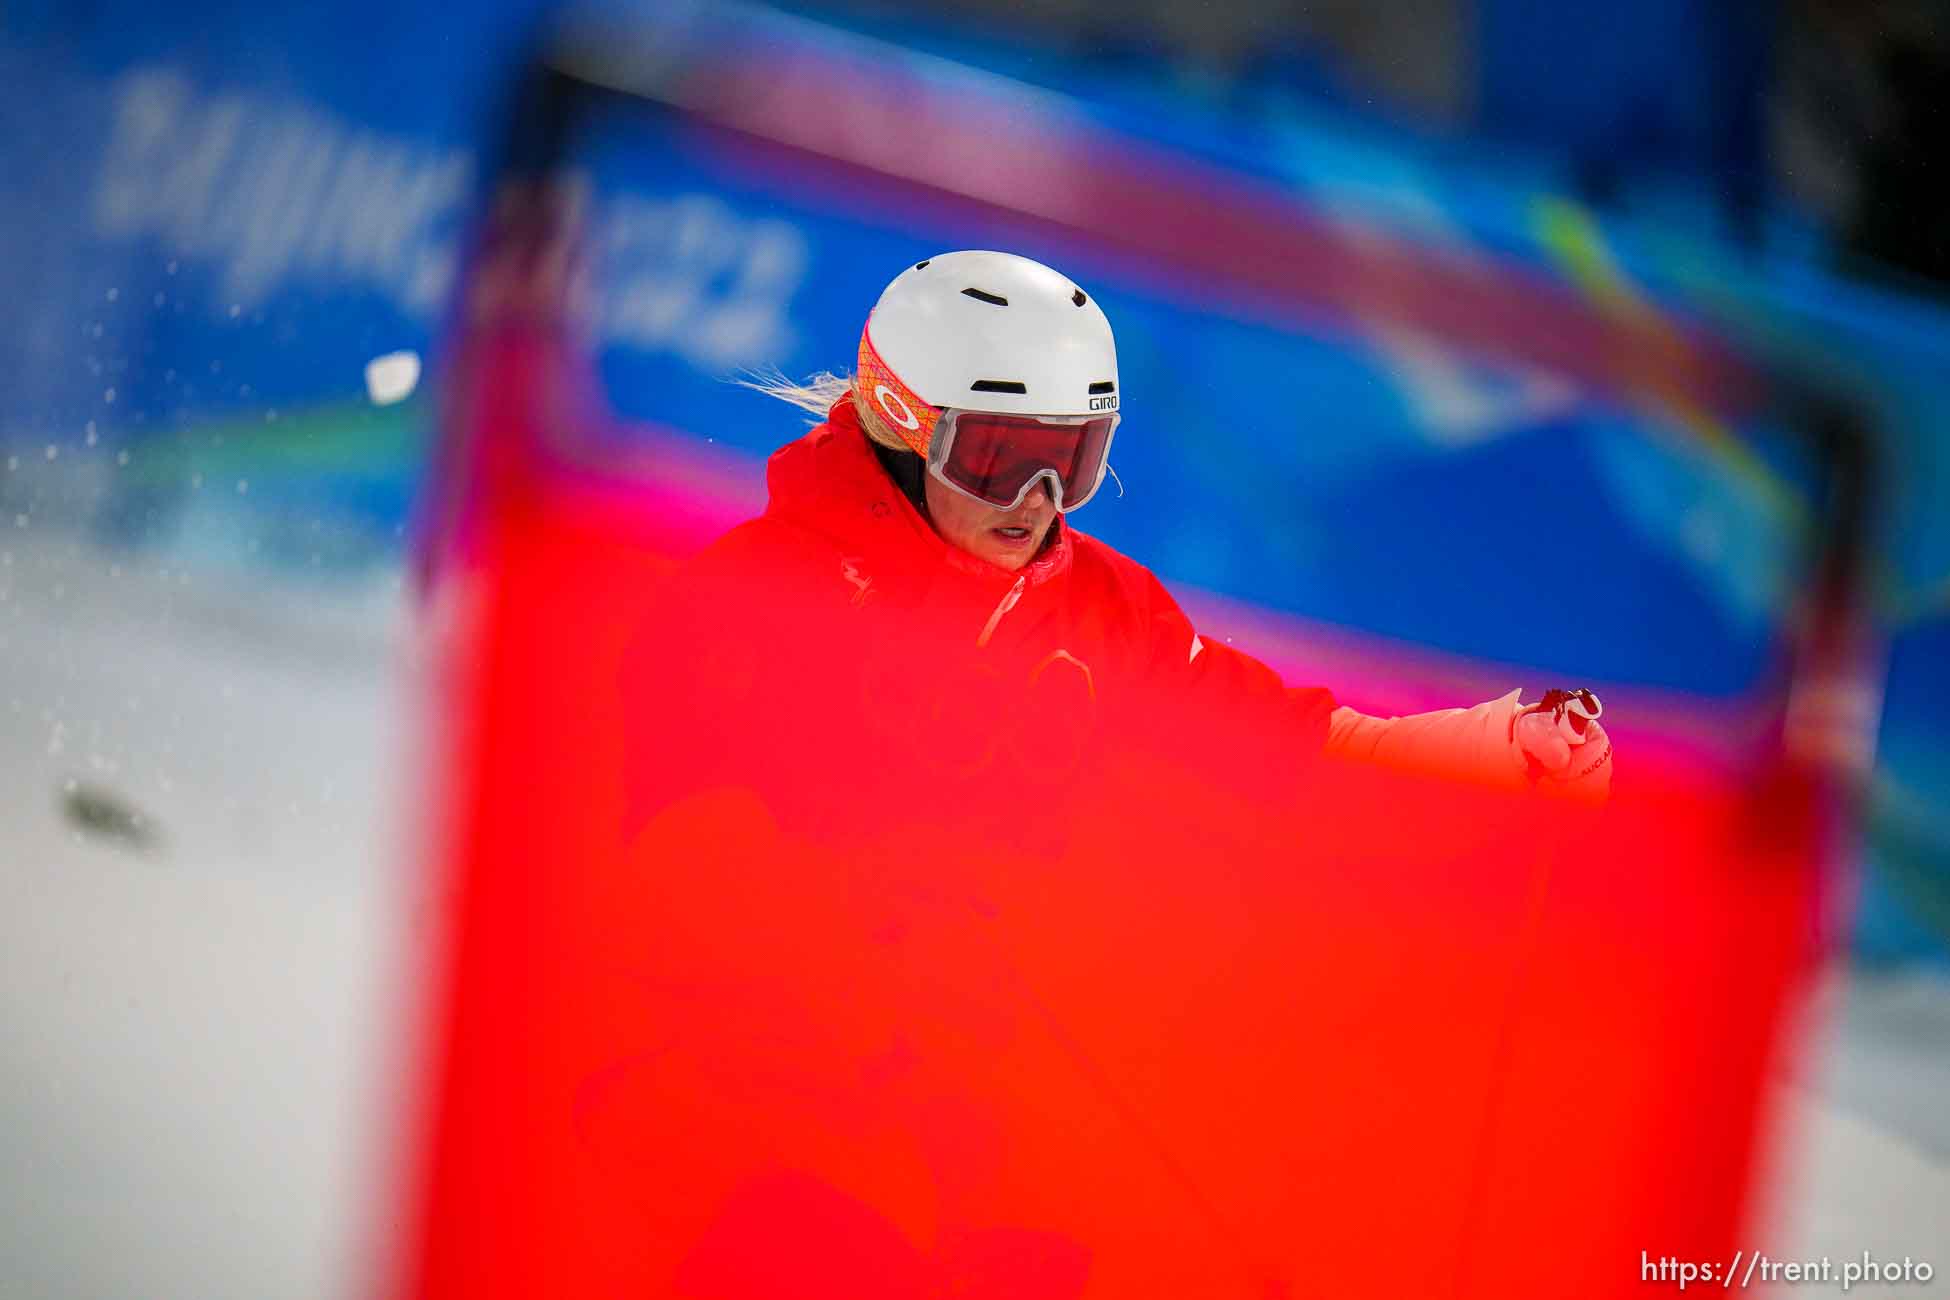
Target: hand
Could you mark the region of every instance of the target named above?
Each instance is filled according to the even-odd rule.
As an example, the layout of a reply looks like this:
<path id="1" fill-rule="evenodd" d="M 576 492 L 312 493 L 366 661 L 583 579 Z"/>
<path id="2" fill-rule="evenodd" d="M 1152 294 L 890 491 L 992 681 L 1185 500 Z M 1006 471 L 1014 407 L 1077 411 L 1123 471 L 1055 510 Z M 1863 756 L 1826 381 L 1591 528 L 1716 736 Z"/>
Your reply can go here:
<path id="1" fill-rule="evenodd" d="M 1512 721 L 1511 735 L 1513 755 L 1531 781 L 1553 793 L 1588 802 L 1603 802 L 1608 796 L 1612 765 L 1612 745 L 1598 720 L 1603 707 L 1590 691 L 1569 692 L 1552 690 L 1539 703 L 1523 707 Z"/>

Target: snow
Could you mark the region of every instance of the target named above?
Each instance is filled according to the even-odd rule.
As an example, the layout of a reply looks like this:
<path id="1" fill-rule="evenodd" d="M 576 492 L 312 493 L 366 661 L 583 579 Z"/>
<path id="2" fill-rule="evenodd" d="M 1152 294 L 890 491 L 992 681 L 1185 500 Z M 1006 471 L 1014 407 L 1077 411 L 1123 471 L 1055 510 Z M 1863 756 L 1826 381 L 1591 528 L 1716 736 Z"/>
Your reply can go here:
<path id="1" fill-rule="evenodd" d="M 401 874 L 404 682 L 397 651 L 400 613 L 367 598 L 306 601 L 201 582 L 186 589 L 142 563 L 111 579 L 111 557 L 60 542 L 13 545 L 12 600 L 1 607 L 0 722 L 0 1141 L 0 1294 L 263 1300 L 345 1294 L 356 1282 L 350 1261 L 373 1196 L 386 1034 L 408 897 Z M 148 844 L 112 831 L 79 829 L 64 812 L 82 790 L 107 793 L 154 830 Z"/>
<path id="2" fill-rule="evenodd" d="M 401 401 L 411 395 L 418 383 L 421 372 L 421 359 L 417 352 L 405 349 L 375 357 L 366 364 L 364 372 L 367 391 L 370 399 L 376 405 L 390 405 Z"/>

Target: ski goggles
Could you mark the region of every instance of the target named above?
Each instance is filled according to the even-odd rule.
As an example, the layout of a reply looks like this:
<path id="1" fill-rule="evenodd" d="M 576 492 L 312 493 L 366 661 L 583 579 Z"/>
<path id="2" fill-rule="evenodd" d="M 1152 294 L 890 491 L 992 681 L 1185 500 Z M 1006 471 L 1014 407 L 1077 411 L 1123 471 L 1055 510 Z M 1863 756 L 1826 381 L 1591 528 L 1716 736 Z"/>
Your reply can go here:
<path id="1" fill-rule="evenodd" d="M 927 462 L 930 473 L 945 485 L 999 511 L 1017 508 L 1039 481 L 1047 481 L 1056 510 L 1066 513 L 1083 506 L 1095 495 L 1105 475 L 1112 438 L 1120 417 L 1116 414 L 1084 416 L 1032 416 L 948 408 L 941 411 L 928 442 Z"/>

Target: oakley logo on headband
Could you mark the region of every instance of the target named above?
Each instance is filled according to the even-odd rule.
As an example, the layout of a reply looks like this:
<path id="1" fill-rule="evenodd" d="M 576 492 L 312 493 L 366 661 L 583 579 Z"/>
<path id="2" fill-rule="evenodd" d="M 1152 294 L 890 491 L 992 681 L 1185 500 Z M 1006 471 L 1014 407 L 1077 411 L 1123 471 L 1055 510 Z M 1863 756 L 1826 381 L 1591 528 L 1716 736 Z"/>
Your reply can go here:
<path id="1" fill-rule="evenodd" d="M 887 418 L 903 428 L 911 431 L 920 428 L 919 419 L 905 401 L 885 384 L 877 384 L 873 392 L 876 404 Z"/>

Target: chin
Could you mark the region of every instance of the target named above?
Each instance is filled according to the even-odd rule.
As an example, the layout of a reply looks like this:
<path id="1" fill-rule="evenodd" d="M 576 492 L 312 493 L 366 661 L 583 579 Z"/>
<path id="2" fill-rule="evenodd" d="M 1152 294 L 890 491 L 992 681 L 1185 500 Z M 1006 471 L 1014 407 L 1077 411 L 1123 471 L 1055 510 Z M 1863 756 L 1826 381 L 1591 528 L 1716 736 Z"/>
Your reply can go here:
<path id="1" fill-rule="evenodd" d="M 981 560 L 1005 570 L 1015 571 L 1025 566 L 1029 557 L 1019 553 L 986 547 L 964 548 Z"/>

